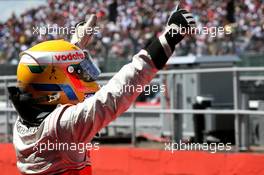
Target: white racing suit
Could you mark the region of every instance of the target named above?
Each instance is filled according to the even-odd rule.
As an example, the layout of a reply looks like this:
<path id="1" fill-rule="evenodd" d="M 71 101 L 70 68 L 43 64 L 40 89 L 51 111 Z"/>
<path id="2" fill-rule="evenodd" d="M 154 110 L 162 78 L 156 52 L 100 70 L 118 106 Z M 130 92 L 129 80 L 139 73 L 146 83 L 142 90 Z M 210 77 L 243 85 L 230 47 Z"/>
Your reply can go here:
<path id="1" fill-rule="evenodd" d="M 126 86 L 143 86 L 149 83 L 158 71 L 151 60 L 150 56 L 146 50 L 141 50 L 138 54 L 134 56 L 132 62 L 126 65 L 104 86 L 93 96 L 76 105 L 59 105 L 54 111 L 50 113 L 38 127 L 32 127 L 28 128 L 18 120 L 15 125 L 13 140 L 15 147 L 17 158 L 17 166 L 21 173 L 26 174 L 59 174 L 64 172 L 68 172 L 72 170 L 81 170 L 90 165 L 90 158 L 85 151 L 81 151 L 73 147 L 70 150 L 69 146 L 77 145 L 79 143 L 89 143 L 98 131 L 107 125 L 112 121 L 116 119 L 116 117 L 125 112 L 140 93 L 136 91 L 126 91 Z M 60 144 L 64 144 L 65 147 L 63 148 L 58 146 Z M 52 142 L 54 146 L 48 147 Z M 81 174 L 77 172 L 76 174 Z"/>

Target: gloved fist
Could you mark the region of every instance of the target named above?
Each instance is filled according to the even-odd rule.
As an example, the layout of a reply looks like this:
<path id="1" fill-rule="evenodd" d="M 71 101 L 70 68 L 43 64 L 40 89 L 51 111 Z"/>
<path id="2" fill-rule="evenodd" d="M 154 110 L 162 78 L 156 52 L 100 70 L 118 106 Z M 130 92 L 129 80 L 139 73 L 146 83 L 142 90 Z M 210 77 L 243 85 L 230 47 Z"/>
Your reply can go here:
<path id="1" fill-rule="evenodd" d="M 71 43 L 78 46 L 82 49 L 86 49 L 88 45 L 90 40 L 91 40 L 93 33 L 94 32 L 90 32 L 90 28 L 91 30 L 94 26 L 95 27 L 97 19 L 96 15 L 92 14 L 89 18 L 87 22 L 84 21 L 80 22 L 76 25 L 76 29 L 75 33 L 71 36 Z"/>
<path id="2" fill-rule="evenodd" d="M 174 51 L 175 50 L 175 46 L 182 40 L 188 31 L 187 29 L 188 29 L 195 26 L 195 21 L 191 13 L 187 12 L 187 11 L 182 9 L 178 10 L 177 11 L 177 7 L 171 14 L 169 18 L 166 26 L 165 29 L 160 36 L 151 43 L 146 49 L 150 56 L 157 69 L 162 69 L 165 65 L 167 61 Z M 181 30 L 184 29 L 185 27 L 185 30 Z"/>
<path id="3" fill-rule="evenodd" d="M 195 21 L 191 13 L 183 9 L 179 9 L 181 10 L 173 11 L 171 14 L 168 20 L 167 25 L 170 26 L 173 24 L 177 25 L 179 27 L 183 27 L 187 28 L 191 27 L 195 27 Z"/>

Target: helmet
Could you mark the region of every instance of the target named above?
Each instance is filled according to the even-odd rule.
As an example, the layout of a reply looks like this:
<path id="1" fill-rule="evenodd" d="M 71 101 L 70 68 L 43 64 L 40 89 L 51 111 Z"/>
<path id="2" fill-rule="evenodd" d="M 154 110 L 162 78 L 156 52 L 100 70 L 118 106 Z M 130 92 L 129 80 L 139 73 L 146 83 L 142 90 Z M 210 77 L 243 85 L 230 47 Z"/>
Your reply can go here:
<path id="1" fill-rule="evenodd" d="M 47 105 L 66 104 L 68 103 L 75 104 L 94 94 L 95 92 L 99 90 L 99 85 L 95 82 L 101 71 L 92 62 L 89 53 L 82 50 L 76 46 L 64 40 L 51 40 L 36 45 L 20 54 L 20 61 L 17 70 L 17 81 L 19 90 L 24 93 L 28 94 L 35 104 Z"/>

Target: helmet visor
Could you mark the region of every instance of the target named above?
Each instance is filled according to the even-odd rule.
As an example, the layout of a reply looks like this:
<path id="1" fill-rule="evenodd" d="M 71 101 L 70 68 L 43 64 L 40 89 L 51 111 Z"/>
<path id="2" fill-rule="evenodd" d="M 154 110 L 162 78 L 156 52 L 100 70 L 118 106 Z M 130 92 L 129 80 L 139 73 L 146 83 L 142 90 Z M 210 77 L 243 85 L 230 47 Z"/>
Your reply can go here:
<path id="1" fill-rule="evenodd" d="M 92 62 L 90 54 L 87 52 L 86 51 L 86 55 L 85 59 L 78 64 L 76 65 L 72 65 L 68 67 L 68 71 L 69 73 L 73 73 L 74 72 L 78 77 L 80 79 L 86 82 L 96 81 L 95 80 L 97 79 L 101 72 L 99 68 Z"/>

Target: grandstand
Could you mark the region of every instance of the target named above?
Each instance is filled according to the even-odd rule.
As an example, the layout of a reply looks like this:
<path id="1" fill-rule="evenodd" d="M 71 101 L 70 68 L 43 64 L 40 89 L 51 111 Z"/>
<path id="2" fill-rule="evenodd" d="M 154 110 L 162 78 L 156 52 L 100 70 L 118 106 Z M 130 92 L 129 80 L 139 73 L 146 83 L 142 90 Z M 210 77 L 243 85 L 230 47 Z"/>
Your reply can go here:
<path id="1" fill-rule="evenodd" d="M 96 12 L 100 19 L 98 24 L 101 29 L 100 34 L 96 35 L 90 49 L 93 56 L 102 68 L 108 60 L 130 60 L 133 54 L 146 45 L 152 38 L 160 33 L 169 13 L 174 7 L 174 1 L 170 0 L 165 2 L 161 0 L 152 0 L 142 1 L 140 0 L 121 2 L 113 13 L 109 8 L 112 1 L 77 0 L 78 3 L 67 0 L 61 0 L 57 1 L 49 0 L 47 4 L 24 12 L 21 16 L 12 15 L 6 22 L 0 24 L 1 33 L 0 48 L 1 62 L 17 62 L 19 52 L 35 44 L 48 39 L 59 39 L 57 38 L 69 39 L 69 35 L 54 32 L 41 36 L 33 33 L 35 27 L 44 27 L 48 25 L 56 27 L 72 27 L 78 22 L 85 19 L 88 14 Z M 198 55 L 218 55 L 229 54 L 260 53 L 264 52 L 263 39 L 263 7 L 262 1 L 235 1 L 235 12 L 226 8 L 229 0 L 219 1 L 221 0 L 214 1 L 208 0 L 196 2 L 189 0 L 181 1 L 182 7 L 192 11 L 197 21 L 197 26 L 217 27 L 221 26 L 226 28 L 231 27 L 232 35 L 218 35 L 214 38 L 209 35 L 195 35 L 187 39 L 178 46 L 176 55 L 187 55 L 191 54 Z M 235 23 L 226 16 L 233 13 Z M 108 70 L 112 68 L 104 68 Z"/>

